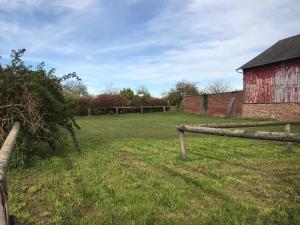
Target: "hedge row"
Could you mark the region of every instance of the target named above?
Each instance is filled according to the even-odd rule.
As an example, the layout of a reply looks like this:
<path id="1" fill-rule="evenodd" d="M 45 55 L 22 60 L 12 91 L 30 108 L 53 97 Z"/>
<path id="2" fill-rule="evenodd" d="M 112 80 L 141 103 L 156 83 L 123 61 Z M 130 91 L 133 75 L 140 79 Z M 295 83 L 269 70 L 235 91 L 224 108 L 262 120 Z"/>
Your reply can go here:
<path id="1" fill-rule="evenodd" d="M 99 114 L 96 112 L 100 112 L 100 114 L 111 114 L 115 113 L 113 109 L 108 109 L 106 108 L 119 107 L 129 107 L 152 106 L 164 106 L 169 105 L 167 100 L 148 96 L 134 96 L 132 100 L 128 100 L 127 98 L 121 95 L 102 94 L 94 97 L 81 97 L 74 100 L 74 104 L 75 104 L 74 108 L 77 115 L 87 115 L 88 111 L 88 108 L 91 108 L 94 114 Z M 135 112 L 138 110 L 126 110 L 129 112 Z M 102 111 L 98 109 L 107 109 Z"/>

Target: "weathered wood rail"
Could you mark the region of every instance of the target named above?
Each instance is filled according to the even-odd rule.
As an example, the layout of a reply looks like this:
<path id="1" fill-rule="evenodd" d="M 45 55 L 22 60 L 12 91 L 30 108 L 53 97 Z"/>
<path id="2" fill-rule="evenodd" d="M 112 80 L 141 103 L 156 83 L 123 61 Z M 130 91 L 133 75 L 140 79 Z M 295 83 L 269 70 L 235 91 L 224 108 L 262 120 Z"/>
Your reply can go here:
<path id="1" fill-rule="evenodd" d="M 15 145 L 16 139 L 20 130 L 20 123 L 16 122 L 11 130 L 1 148 L 0 153 L 0 225 L 10 225 L 11 223 L 9 214 L 8 201 L 7 186 L 6 175 L 8 167 L 10 157 Z"/>
<path id="2" fill-rule="evenodd" d="M 300 124 L 300 121 L 287 121 L 283 122 L 277 121 L 263 121 L 261 122 L 255 122 L 233 123 L 222 123 L 198 124 L 190 125 L 180 124 L 176 126 L 179 133 L 180 147 L 180 156 L 182 159 L 186 158 L 186 147 L 184 137 L 184 133 L 187 132 L 212 135 L 223 136 L 235 137 L 253 139 L 267 140 L 276 141 L 288 142 L 287 144 L 287 148 L 290 152 L 292 149 L 292 142 L 300 142 L 300 133 L 290 133 L 290 124 Z M 233 130 L 223 129 L 226 128 L 251 127 L 275 126 L 277 125 L 285 125 L 284 129 L 284 133 L 278 132 L 255 131 L 239 130 Z"/>

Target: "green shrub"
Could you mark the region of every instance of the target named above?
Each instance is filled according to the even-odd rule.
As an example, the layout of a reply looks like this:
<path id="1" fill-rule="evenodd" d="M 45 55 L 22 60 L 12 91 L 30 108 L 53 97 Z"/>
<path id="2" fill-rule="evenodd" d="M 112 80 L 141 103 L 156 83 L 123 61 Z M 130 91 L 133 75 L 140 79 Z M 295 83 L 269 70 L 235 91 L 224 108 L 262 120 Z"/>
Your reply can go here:
<path id="1" fill-rule="evenodd" d="M 74 72 L 61 77 L 55 76 L 55 68 L 48 71 L 44 70 L 44 63 L 39 64 L 34 70 L 31 66 L 26 66 L 21 58 L 26 49 L 16 50 L 12 51 L 10 64 L 4 66 L 0 65 L 0 144 L 2 144 L 13 125 L 18 120 L 21 124 L 21 132 L 18 139 L 17 150 L 24 155 L 30 144 L 35 141 L 40 141 L 48 143 L 54 149 L 58 142 L 62 140 L 61 130 L 64 128 L 68 130 L 77 148 L 79 148 L 78 141 L 75 134 L 74 127 L 80 128 L 74 120 L 72 106 L 69 101 L 65 99 L 62 83 L 71 78 L 79 79 Z M 18 161 L 17 166 L 21 163 Z"/>

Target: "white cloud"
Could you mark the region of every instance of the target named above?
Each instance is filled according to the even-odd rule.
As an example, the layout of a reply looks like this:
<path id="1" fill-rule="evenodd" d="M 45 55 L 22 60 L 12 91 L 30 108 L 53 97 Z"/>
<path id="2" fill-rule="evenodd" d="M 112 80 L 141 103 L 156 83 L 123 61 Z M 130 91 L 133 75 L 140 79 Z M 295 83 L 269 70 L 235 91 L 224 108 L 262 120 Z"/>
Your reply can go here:
<path id="1" fill-rule="evenodd" d="M 150 22 L 147 29 L 163 40 L 167 40 L 172 43 L 175 50 L 168 50 L 153 58 L 153 56 L 145 57 L 141 63 L 138 62 L 130 66 L 135 75 L 142 74 L 147 77 L 160 80 L 188 78 L 202 82 L 211 79 L 229 78 L 234 84 L 239 78 L 241 87 L 242 82 L 242 77 L 235 73 L 235 69 L 278 40 L 285 37 L 296 34 L 300 31 L 300 7 L 297 1 L 260 1 L 260 4 L 256 4 L 252 1 L 198 1 L 194 0 L 183 6 L 179 0 L 161 12 L 160 16 Z"/>
<path id="2" fill-rule="evenodd" d="M 148 84 L 153 87 L 164 84 L 166 89 L 177 80 L 188 79 L 204 84 L 216 79 L 222 79 L 231 83 L 236 87 L 242 87 L 242 76 L 234 70 L 280 39 L 299 33 L 300 29 L 300 5 L 297 0 L 261 0 L 258 4 L 253 1 L 223 0 L 216 1 L 206 0 L 170 0 L 157 16 L 148 21 L 145 25 L 125 36 L 112 36 L 112 40 L 101 39 L 101 32 L 98 40 L 92 39 L 85 42 L 79 41 L 76 37 L 97 24 L 108 19 L 101 14 L 105 10 L 104 5 L 95 0 L 65 0 L 61 1 L 31 0 L 18 0 L 6 1 L 0 0 L 1 10 L 13 13 L 22 9 L 26 15 L 35 9 L 52 9 L 57 8 L 65 10 L 56 21 L 51 21 L 42 26 L 22 26 L 16 21 L 10 21 L 0 20 L 0 38 L 10 45 L 0 47 L 0 53 L 6 52 L 8 48 L 16 48 L 12 43 L 16 43 L 21 47 L 27 47 L 31 58 L 37 58 L 46 51 L 60 58 L 53 57 L 49 59 L 41 58 L 41 60 L 50 61 L 53 66 L 58 67 L 59 72 L 77 71 L 84 76 L 86 82 L 94 90 L 100 90 L 102 85 L 113 80 L 124 84 L 124 80 L 128 80 L 128 86 L 131 82 Z M 130 4 L 135 4 L 139 0 L 126 0 Z M 115 26 L 112 20 L 111 26 Z"/>

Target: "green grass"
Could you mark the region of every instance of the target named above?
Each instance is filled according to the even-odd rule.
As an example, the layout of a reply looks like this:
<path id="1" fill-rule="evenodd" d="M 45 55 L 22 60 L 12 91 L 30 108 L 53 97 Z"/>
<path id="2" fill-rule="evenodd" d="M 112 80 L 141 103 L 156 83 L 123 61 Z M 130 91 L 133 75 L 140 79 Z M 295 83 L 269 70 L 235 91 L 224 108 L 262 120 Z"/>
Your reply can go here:
<path id="1" fill-rule="evenodd" d="M 225 119 L 175 113 L 153 113 L 144 115 L 132 114 L 116 116 L 86 117 L 77 119 L 82 128 L 78 131 L 82 152 L 76 152 L 71 143 L 62 151 L 49 155 L 45 146 L 38 146 L 39 153 L 32 159 L 32 165 L 22 170 L 11 170 L 8 175 L 10 213 L 15 215 L 19 224 L 115 224 L 142 225 L 159 224 L 163 225 L 206 224 L 300 224 L 300 146 L 295 145 L 293 153 L 286 152 L 284 143 L 202 135 L 186 134 L 187 158 L 184 162 L 179 159 L 179 144 L 175 124 L 182 123 L 230 122 Z M 264 129 L 275 130 L 283 130 L 282 126 Z M 300 131 L 300 127 L 292 126 L 292 130 Z"/>

